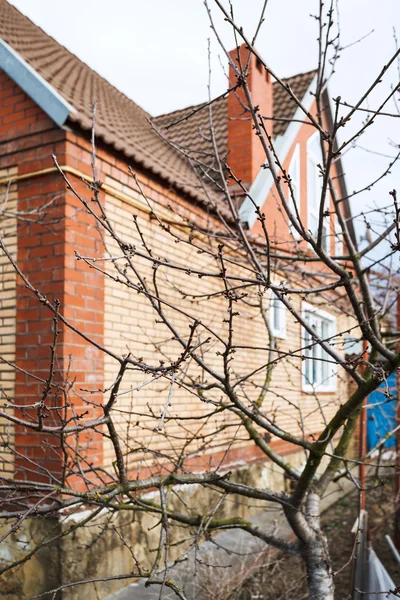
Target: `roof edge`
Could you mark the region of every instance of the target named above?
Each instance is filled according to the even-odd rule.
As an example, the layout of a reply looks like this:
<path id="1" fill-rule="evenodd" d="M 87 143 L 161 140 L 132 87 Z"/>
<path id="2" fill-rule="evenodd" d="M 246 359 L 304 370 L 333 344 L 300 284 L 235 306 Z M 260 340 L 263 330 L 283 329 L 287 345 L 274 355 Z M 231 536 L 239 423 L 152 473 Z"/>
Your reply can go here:
<path id="1" fill-rule="evenodd" d="M 50 84 L 36 71 L 11 47 L 4 40 L 0 39 L 0 66 L 15 83 L 19 85 L 24 92 L 59 126 L 62 127 L 71 113 L 76 111 L 72 105 L 68 103 L 54 87 Z"/>

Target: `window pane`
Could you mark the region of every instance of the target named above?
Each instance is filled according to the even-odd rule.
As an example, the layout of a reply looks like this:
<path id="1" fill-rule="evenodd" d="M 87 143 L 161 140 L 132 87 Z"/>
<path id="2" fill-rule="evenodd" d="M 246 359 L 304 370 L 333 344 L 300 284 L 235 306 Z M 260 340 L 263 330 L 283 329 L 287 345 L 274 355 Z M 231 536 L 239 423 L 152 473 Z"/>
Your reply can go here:
<path id="1" fill-rule="evenodd" d="M 309 212 L 316 212 L 318 209 L 318 176 L 317 167 L 314 161 L 309 157 L 308 164 L 308 175 L 307 179 L 308 187 L 308 204 Z"/>
<path id="2" fill-rule="evenodd" d="M 311 337 L 309 333 L 305 332 L 304 340 L 304 344 L 306 347 L 305 354 L 307 357 L 305 363 L 305 374 L 306 384 L 311 384 L 312 382 L 312 361 L 310 358 L 312 354 L 312 349 L 308 349 L 307 347 L 311 342 Z"/>
<path id="3" fill-rule="evenodd" d="M 276 331 L 280 331 L 281 327 L 281 317 L 280 304 L 279 300 L 275 295 L 273 298 L 273 326 L 275 330 Z"/>
<path id="4" fill-rule="evenodd" d="M 321 376 L 322 379 L 321 383 L 327 385 L 329 376 L 330 364 L 326 361 L 329 361 L 330 357 L 326 351 L 322 350 L 322 357 L 325 362 L 322 363 Z M 322 339 L 325 340 L 330 337 L 330 322 L 323 318 L 321 322 L 322 328 Z"/>
<path id="5" fill-rule="evenodd" d="M 288 199 L 290 207 L 294 216 L 296 217 L 298 212 L 300 212 L 300 155 L 299 144 L 297 144 L 292 157 L 290 165 L 288 170 L 291 180 L 292 194 L 288 190 Z M 298 233 L 291 223 L 289 223 L 289 227 L 291 234 L 296 238 L 298 237 Z"/>
<path id="6" fill-rule="evenodd" d="M 322 248 L 327 252 L 329 252 L 330 248 L 330 240 L 328 224 L 328 217 L 324 217 L 325 222 L 324 223 L 322 229 Z"/>
<path id="7" fill-rule="evenodd" d="M 305 354 L 306 358 L 304 368 L 304 380 L 306 385 L 321 386 L 327 386 L 331 383 L 332 369 L 329 354 L 322 348 L 320 344 L 316 343 L 308 332 L 304 331 L 304 346 L 312 345 L 312 348 L 305 350 Z M 332 334 L 332 322 L 329 320 L 317 314 L 309 312 L 305 312 L 304 316 L 306 321 L 312 328 L 317 336 L 323 340 L 328 340 Z"/>
<path id="8" fill-rule="evenodd" d="M 343 236 L 339 222 L 337 216 L 335 219 L 335 253 L 338 257 L 339 256 L 343 254 Z"/>
<path id="9" fill-rule="evenodd" d="M 309 222 L 308 227 L 314 236 L 316 236 L 318 231 L 318 221 L 317 217 L 313 213 L 309 213 Z"/>
<path id="10" fill-rule="evenodd" d="M 272 334 L 278 337 L 284 338 L 286 334 L 286 308 L 279 298 L 271 290 L 270 303 L 270 307 L 269 322 Z"/>
<path id="11" fill-rule="evenodd" d="M 327 339 L 329 337 L 330 333 L 330 324 L 328 320 L 326 319 L 322 319 L 321 317 L 321 335 L 323 339 Z"/>
<path id="12" fill-rule="evenodd" d="M 319 136 L 318 134 L 313 136 L 311 140 L 308 142 L 308 146 L 309 152 L 310 152 L 319 160 L 323 159 L 322 158 L 321 149 L 321 145 Z"/>
<path id="13" fill-rule="evenodd" d="M 299 205 L 299 196 L 298 198 L 299 190 L 299 157 L 298 150 L 295 150 L 292 160 L 290 165 L 289 172 L 291 179 L 291 184 L 293 192 L 293 197 L 298 207 Z"/>

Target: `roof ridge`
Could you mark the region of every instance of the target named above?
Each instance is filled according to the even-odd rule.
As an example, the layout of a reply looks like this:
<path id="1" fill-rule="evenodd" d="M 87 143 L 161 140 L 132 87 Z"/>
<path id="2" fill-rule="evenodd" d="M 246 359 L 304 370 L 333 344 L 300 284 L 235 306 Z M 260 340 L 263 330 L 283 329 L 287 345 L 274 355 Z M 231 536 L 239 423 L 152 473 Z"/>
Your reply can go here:
<path id="1" fill-rule="evenodd" d="M 179 112 L 185 112 L 183 111 L 193 110 L 203 106 L 205 107 L 209 102 L 210 101 L 206 100 L 205 101 L 178 109 L 173 110 L 168 112 L 153 116 L 152 118 L 156 120 L 169 115 L 175 114 Z M 215 101 L 221 100 L 225 100 L 227 98 L 216 97 Z"/>
<path id="2" fill-rule="evenodd" d="M 300 77 L 308 75 L 312 73 L 317 73 L 318 69 L 316 68 L 312 69 L 310 69 L 306 71 L 305 71 L 281 78 L 282 81 L 287 81 L 285 80 L 291 79 L 295 77 Z M 276 79 L 273 83 L 279 83 Z"/>
<path id="3" fill-rule="evenodd" d="M 195 104 L 180 108 L 153 116 L 152 119 L 156 120 L 176 114 L 181 112 L 198 109 L 203 106 L 205 107 L 210 101 L 206 100 L 205 101 Z M 317 69 L 315 68 L 282 78 L 281 77 L 281 81 L 287 81 L 296 77 L 303 77 L 312 73 L 317 73 Z M 218 95 L 215 99 L 216 102 L 220 100 L 226 100 L 228 97 L 218 97 Z M 274 82 L 273 80 L 273 85 L 279 85 L 279 83 L 276 79 Z"/>
<path id="4" fill-rule="evenodd" d="M 180 190 L 204 204 L 205 200 L 203 189 L 199 189 L 198 173 L 181 149 L 185 147 L 193 150 L 195 155 L 211 157 L 212 151 L 207 133 L 207 109 L 207 101 L 165 113 L 154 118 L 154 122 L 161 124 L 192 112 L 197 113 L 195 119 L 188 121 L 181 119 L 181 123 L 170 131 L 169 142 L 157 133 L 150 123 L 152 116 L 130 98 L 26 16 L 7 0 L 0 0 L 0 34 L 13 50 L 57 92 L 68 104 L 68 119 L 71 125 L 90 131 L 92 127 L 92 102 L 99 100 L 96 122 L 97 137 L 141 166 Z M 226 95 L 215 99 L 215 137 L 220 155 L 226 155 L 228 142 L 226 110 L 227 106 Z M 276 132 L 282 135 L 296 107 L 295 103 L 286 100 L 285 87 L 273 84 L 273 88 L 278 100 L 276 104 L 280 118 L 276 126 Z M 288 80 L 299 98 L 303 96 L 315 71 L 306 75 L 300 73 Z M 225 208 L 217 190 L 210 185 L 209 192 L 220 206 L 221 210 Z M 70 113 L 71 105 L 76 109 Z"/>
<path id="5" fill-rule="evenodd" d="M 27 20 L 37 29 L 48 38 L 51 40 L 75 59 L 84 67 L 85 67 L 91 71 L 119 94 L 139 108 L 146 116 L 152 118 L 152 116 L 146 110 L 109 81 L 88 64 L 81 59 L 77 55 L 62 44 L 51 35 L 45 31 L 42 27 L 38 25 L 29 17 L 23 13 L 13 4 L 7 0 L 0 0 L 0 5 L 2 3 L 6 4 L 19 15 L 23 19 Z"/>

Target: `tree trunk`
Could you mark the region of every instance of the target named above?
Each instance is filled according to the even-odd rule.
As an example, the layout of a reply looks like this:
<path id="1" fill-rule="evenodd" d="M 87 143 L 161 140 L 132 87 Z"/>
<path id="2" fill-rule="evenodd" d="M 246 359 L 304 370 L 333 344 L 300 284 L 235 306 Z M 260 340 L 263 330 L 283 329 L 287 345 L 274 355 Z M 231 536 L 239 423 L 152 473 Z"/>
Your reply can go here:
<path id="1" fill-rule="evenodd" d="M 320 499 L 317 494 L 311 493 L 307 496 L 306 511 L 306 519 L 312 531 L 312 535 L 308 537 L 303 547 L 303 555 L 307 570 L 310 600 L 334 600 L 334 590 L 333 575 L 328 547 L 327 540 L 320 527 Z"/>
<path id="2" fill-rule="evenodd" d="M 334 600 L 334 592 L 333 575 L 325 536 L 322 535 L 315 540 L 307 544 L 304 550 L 304 558 L 307 570 L 310 600 Z"/>

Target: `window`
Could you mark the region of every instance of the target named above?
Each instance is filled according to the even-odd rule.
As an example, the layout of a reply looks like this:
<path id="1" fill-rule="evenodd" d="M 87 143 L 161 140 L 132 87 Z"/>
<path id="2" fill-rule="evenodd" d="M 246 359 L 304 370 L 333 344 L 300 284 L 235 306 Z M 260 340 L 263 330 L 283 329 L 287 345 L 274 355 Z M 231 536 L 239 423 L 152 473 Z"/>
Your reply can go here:
<path id="1" fill-rule="evenodd" d="M 315 132 L 308 140 L 307 145 L 307 185 L 308 213 L 308 228 L 316 238 L 318 231 L 319 218 L 322 184 L 322 176 L 318 165 L 322 165 L 322 155 L 320 145 L 319 132 Z M 323 220 L 322 231 L 322 246 L 325 251 L 329 251 L 329 216 L 325 216 Z M 325 210 L 329 208 L 329 193 L 326 193 L 325 200 Z"/>
<path id="2" fill-rule="evenodd" d="M 290 176 L 291 180 L 291 184 L 295 201 L 298 209 L 300 209 L 300 146 L 301 145 L 297 144 L 294 150 L 292 158 L 289 167 L 288 172 Z M 293 201 L 289 192 L 289 198 L 290 202 L 294 202 Z"/>
<path id="3" fill-rule="evenodd" d="M 298 143 L 295 147 L 291 161 L 288 169 L 288 173 L 291 179 L 291 184 L 293 195 L 292 199 L 289 189 L 288 194 L 289 206 L 295 216 L 296 216 L 296 212 L 294 209 L 293 199 L 293 197 L 298 211 L 300 215 L 300 146 Z M 297 232 L 290 223 L 290 230 L 293 236 L 298 236 Z"/>
<path id="4" fill-rule="evenodd" d="M 337 216 L 335 214 L 335 256 L 341 256 L 343 253 L 343 235 L 339 221 Z"/>
<path id="5" fill-rule="evenodd" d="M 304 354 L 306 358 L 303 364 L 303 389 L 306 391 L 334 391 L 336 388 L 336 365 L 332 363 L 332 359 L 326 351 L 315 340 L 307 330 L 303 329 L 303 344 L 305 348 Z M 319 310 L 312 306 L 305 303 L 303 305 L 303 316 L 305 320 L 315 332 L 316 336 L 323 340 L 328 340 L 334 336 L 336 331 L 336 321 L 335 317 L 324 311 Z"/>
<path id="6" fill-rule="evenodd" d="M 286 338 L 286 308 L 285 306 L 275 293 L 271 291 L 270 301 L 269 322 L 271 332 L 274 337 L 282 338 Z"/>

